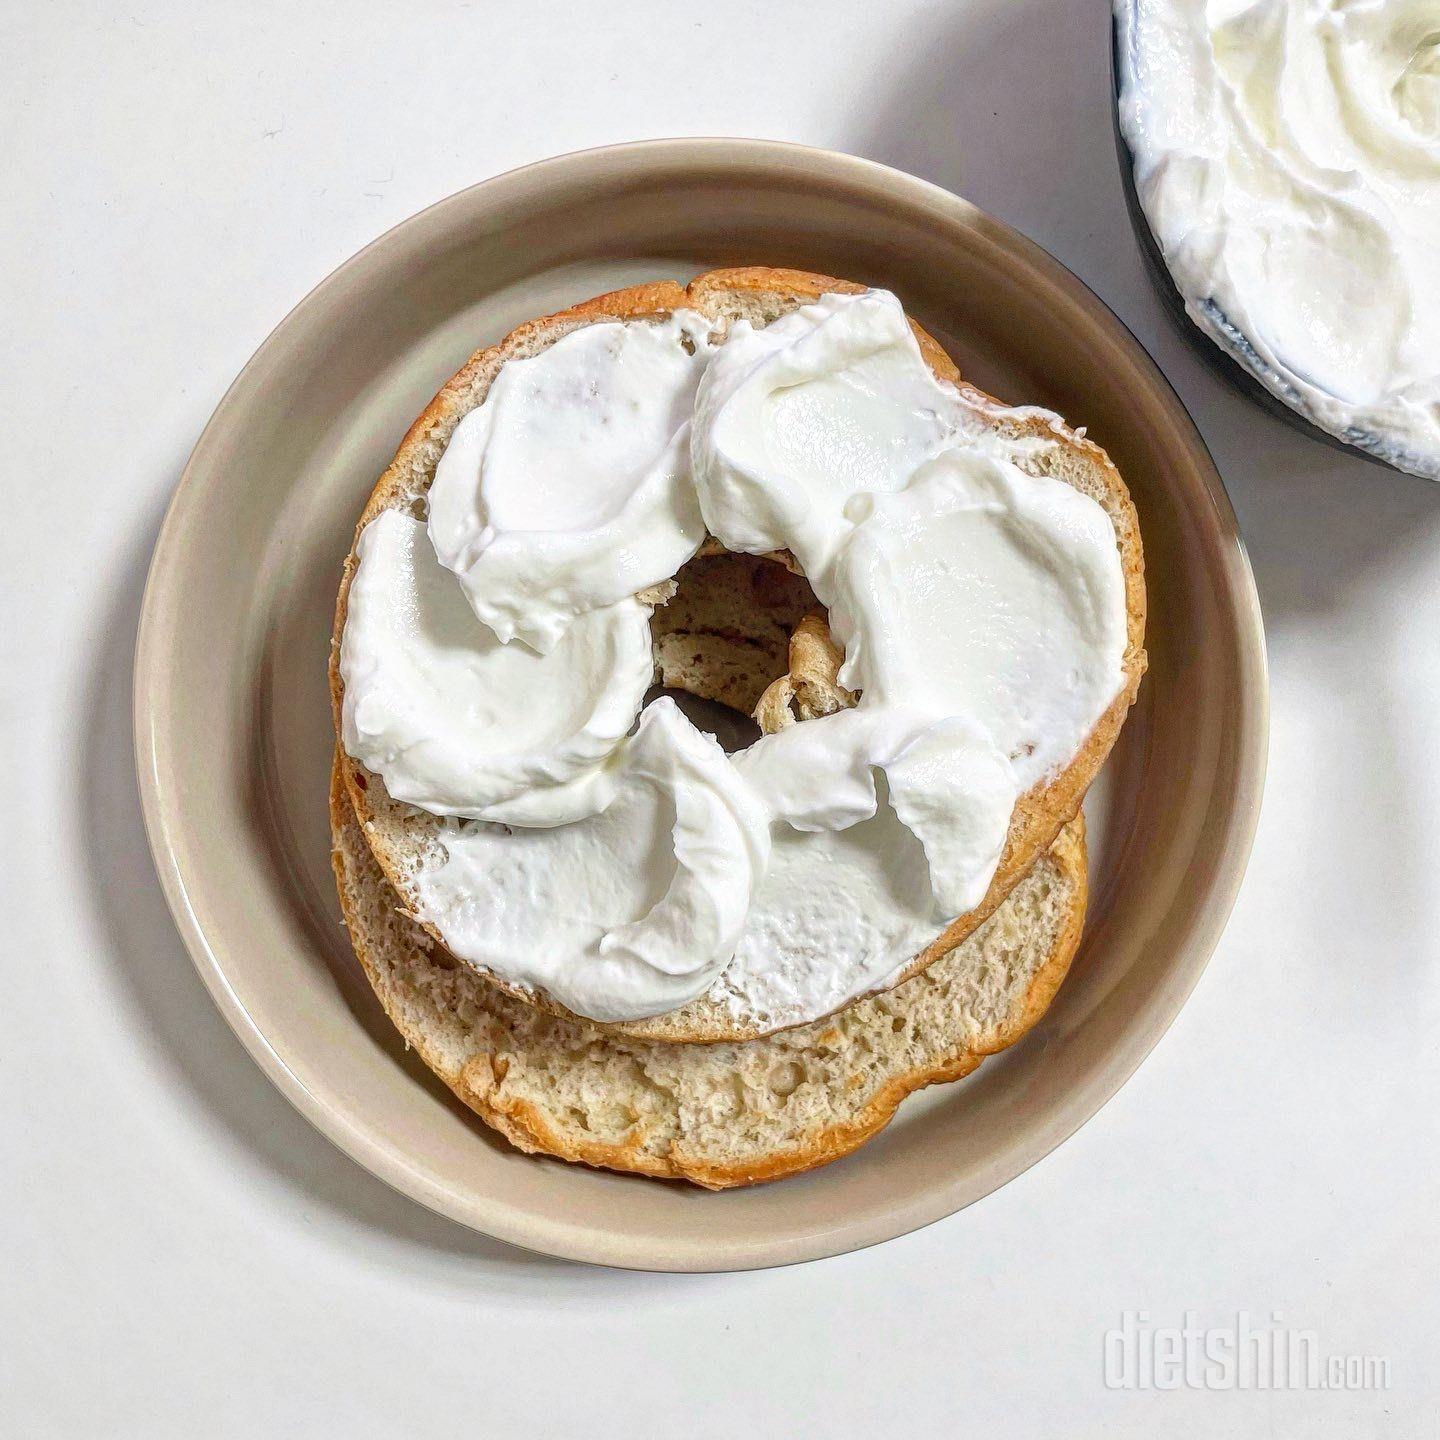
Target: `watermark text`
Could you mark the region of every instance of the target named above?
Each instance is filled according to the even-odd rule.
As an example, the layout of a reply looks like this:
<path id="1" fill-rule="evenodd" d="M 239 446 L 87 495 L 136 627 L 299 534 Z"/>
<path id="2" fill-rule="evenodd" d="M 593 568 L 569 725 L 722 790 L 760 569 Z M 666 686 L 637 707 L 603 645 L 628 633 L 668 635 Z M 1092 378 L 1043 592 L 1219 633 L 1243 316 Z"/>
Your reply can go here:
<path id="1" fill-rule="evenodd" d="M 1385 1356 L 1329 1354 L 1322 1349 L 1315 1331 L 1288 1325 L 1282 1312 L 1272 1311 L 1267 1319 L 1242 1310 L 1218 1324 L 1201 1325 L 1196 1311 L 1185 1311 L 1179 1324 L 1157 1323 L 1147 1310 L 1126 1310 L 1119 1326 L 1104 1333 L 1103 1374 L 1106 1388 L 1141 1390 L 1380 1390 L 1390 1388 L 1390 1363 Z"/>

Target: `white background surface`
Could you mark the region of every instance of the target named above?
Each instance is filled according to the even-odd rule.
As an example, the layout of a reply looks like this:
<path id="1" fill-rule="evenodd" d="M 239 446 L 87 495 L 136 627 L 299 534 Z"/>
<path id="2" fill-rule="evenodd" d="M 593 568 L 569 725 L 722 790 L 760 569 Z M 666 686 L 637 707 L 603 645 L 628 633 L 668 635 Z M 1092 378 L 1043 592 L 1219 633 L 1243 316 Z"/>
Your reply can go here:
<path id="1" fill-rule="evenodd" d="M 1123 211 L 1108 114 L 1107 14 L 1099 0 L 993 0 L 989 3 L 471 3 L 30 4 L 0 4 L 0 128 L 7 177 L 0 205 L 0 412 L 5 440 L 0 711 L 6 774 L 0 937 L 6 998 L 0 1174 L 0 1431 L 29 1437 L 470 1434 L 729 1434 L 1429 1435 L 1440 1417 L 1440 924 L 1440 704 L 1440 488 L 1332 454 L 1245 407 L 1185 352 L 1148 289 Z M 1176 1026 L 1119 1097 L 1059 1152 L 991 1198 L 925 1231 L 868 1252 L 782 1272 L 691 1278 L 594 1271 L 516 1253 L 427 1214 L 343 1158 L 271 1089 L 211 1006 L 167 918 L 140 830 L 131 756 L 129 668 L 143 574 L 164 506 L 190 446 L 235 372 L 297 298 L 364 242 L 429 202 L 507 167 L 578 147 L 652 136 L 729 133 L 798 140 L 878 158 L 957 190 L 1040 241 L 1108 301 L 1156 356 L 1201 424 L 1241 515 L 1265 608 L 1274 686 L 1270 781 L 1253 864 L 1222 947 Z M 1128 1308 L 1162 1324 L 1232 1325 L 1237 1310 L 1315 1332 L 1322 1352 L 1388 1357 L 1391 1388 L 1370 1394 L 1107 1390 L 1102 1338 Z"/>

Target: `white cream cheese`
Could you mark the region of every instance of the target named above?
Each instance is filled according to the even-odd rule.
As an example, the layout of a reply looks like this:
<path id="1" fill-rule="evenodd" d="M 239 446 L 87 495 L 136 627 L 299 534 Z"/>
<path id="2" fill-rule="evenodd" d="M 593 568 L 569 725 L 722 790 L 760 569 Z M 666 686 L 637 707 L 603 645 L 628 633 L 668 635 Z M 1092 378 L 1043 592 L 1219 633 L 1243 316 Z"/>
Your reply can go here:
<path id="1" fill-rule="evenodd" d="M 773 818 L 786 828 L 803 832 L 843 830 L 874 818 L 886 793 L 895 818 L 921 845 L 920 867 L 928 882 L 930 901 L 906 919 L 930 923 L 932 932 L 977 905 L 985 895 L 1002 851 L 1017 793 L 1014 768 L 989 736 L 961 715 L 936 720 L 908 707 L 866 702 L 863 696 L 857 708 L 807 721 L 763 738 L 734 758 L 739 771 L 764 798 Z M 796 841 L 792 863 L 798 865 L 803 845 Z"/>
<path id="2" fill-rule="evenodd" d="M 798 1024 L 828 1014 L 859 994 L 883 986 L 938 935 L 922 847 L 882 797 L 873 816 L 841 830 L 806 832 L 776 825 L 769 862 L 755 896 L 733 960 L 711 993 L 742 1025 L 766 1029 Z"/>
<path id="3" fill-rule="evenodd" d="M 932 917 L 943 925 L 976 907 L 984 899 L 1002 854 L 1017 793 L 1014 767 L 985 733 L 966 717 L 955 716 L 936 721 L 884 764 L 890 802 L 900 823 L 921 843 L 932 894 Z"/>
<path id="4" fill-rule="evenodd" d="M 1440 0 L 1117 0 L 1120 127 L 1134 158 L 1136 185 L 1147 219 L 1192 319 L 1287 404 L 1327 431 L 1413 473 L 1440 479 Z"/>
<path id="5" fill-rule="evenodd" d="M 695 390 L 710 353 L 708 319 L 683 310 L 661 322 L 599 322 L 575 330 L 532 358 L 509 361 L 500 369 L 483 403 L 461 419 L 441 459 L 429 496 L 429 534 L 441 563 L 454 571 L 475 613 L 503 642 L 518 637 L 542 652 L 552 649 L 576 617 L 620 600 L 669 577 L 697 550 L 706 533 L 689 472 L 689 429 Z"/>
<path id="6" fill-rule="evenodd" d="M 696 396 L 692 449 L 695 482 L 707 527 L 728 549 L 755 554 L 789 547 L 819 595 L 834 552 L 850 529 L 845 507 L 856 495 L 904 488 L 917 466 L 963 423 L 964 414 L 954 389 L 934 378 L 897 299 L 877 289 L 857 295 L 827 294 L 758 330 L 738 321 L 709 365 Z"/>
<path id="7" fill-rule="evenodd" d="M 1099 504 L 1060 482 L 1027 474 L 1012 461 L 1052 442 L 998 437 L 954 389 L 935 380 L 893 295 L 827 296 L 758 332 L 737 324 L 724 344 L 707 352 L 702 321 L 591 327 L 601 336 L 540 368 L 544 355 L 502 369 L 491 419 L 457 430 L 440 470 L 460 480 L 431 502 L 430 535 L 444 534 L 475 611 L 416 521 L 384 514 L 363 533 L 341 654 L 346 750 L 382 775 L 391 794 L 439 814 L 506 824 L 445 822 L 440 848 L 414 875 L 415 906 L 457 956 L 603 1022 L 664 1014 L 708 993 L 746 1027 L 802 1024 L 886 983 L 989 889 L 1018 796 L 1071 760 L 1125 681 L 1126 595 L 1113 526 Z M 729 758 L 664 699 L 638 711 L 651 672 L 647 610 L 626 590 L 665 579 L 699 543 L 689 507 L 733 550 L 795 552 L 847 650 L 841 682 L 861 692 L 857 708 L 790 726 Z M 690 423 L 686 385 L 694 395 L 693 474 L 675 448 Z"/>
<path id="8" fill-rule="evenodd" d="M 861 501 L 867 512 L 835 564 L 830 616 L 833 633 L 847 651 L 838 681 L 862 692 L 861 708 L 904 706 L 934 718 L 965 716 L 1012 763 L 1021 792 L 1047 777 L 1072 759 L 1123 684 L 1127 630 L 1124 574 L 1110 519 L 1096 502 L 1060 480 L 1027 474 L 1003 455 L 999 437 L 953 446 L 919 469 L 905 491 Z"/>
<path id="9" fill-rule="evenodd" d="M 440 815 L 464 815 L 546 826 L 570 821 L 599 807 L 602 764 L 629 731 L 653 674 L 648 608 L 632 598 L 590 612 L 571 625 L 557 647 L 543 657 L 519 642 L 504 645 L 474 617 L 452 573 L 439 566 L 422 525 L 401 512 L 385 511 L 369 523 L 360 536 L 339 659 L 343 682 L 342 737 L 346 751 L 383 778 L 390 796 Z"/>
<path id="10" fill-rule="evenodd" d="M 734 760 L 777 821 L 775 845 L 799 888 L 829 893 L 828 867 L 861 862 L 835 839 L 809 844 L 792 833 L 859 830 L 890 845 L 903 830 L 916 872 L 901 889 L 874 881 L 864 899 L 865 926 L 827 938 L 833 970 L 861 989 L 881 983 L 914 955 L 898 953 L 918 932 L 933 940 L 948 921 L 978 905 L 991 885 L 1018 797 L 1073 759 L 1123 684 L 1127 635 L 1124 578 L 1112 525 L 1099 504 L 1058 480 L 1025 474 L 1001 453 L 1008 442 L 989 436 L 953 443 L 917 469 L 902 492 L 870 494 L 849 506 L 856 524 L 829 569 L 832 629 L 848 650 L 839 682 L 861 692 L 857 708 L 791 726 L 759 741 Z M 777 956 L 787 953 L 768 909 L 779 897 L 767 884 L 757 898 L 754 921 Z M 738 966 L 766 994 L 761 951 L 742 943 Z M 730 976 L 733 1009 L 742 1006 L 745 985 Z M 854 920 L 860 899 L 839 907 Z M 780 1000 L 772 995 L 763 1008 L 772 1017 Z M 894 937 L 895 950 L 879 943 L 880 933 Z"/>
<path id="11" fill-rule="evenodd" d="M 650 704 L 619 758 L 614 796 L 601 814 L 548 830 L 450 822 L 440 838 L 446 854 L 443 864 L 422 868 L 415 880 L 421 915 L 437 927 L 451 952 L 514 983 L 542 989 L 574 1012 L 602 1021 L 634 1020 L 673 1010 L 705 993 L 733 954 L 770 849 L 767 818 L 714 740 L 696 729 L 666 696 Z"/>

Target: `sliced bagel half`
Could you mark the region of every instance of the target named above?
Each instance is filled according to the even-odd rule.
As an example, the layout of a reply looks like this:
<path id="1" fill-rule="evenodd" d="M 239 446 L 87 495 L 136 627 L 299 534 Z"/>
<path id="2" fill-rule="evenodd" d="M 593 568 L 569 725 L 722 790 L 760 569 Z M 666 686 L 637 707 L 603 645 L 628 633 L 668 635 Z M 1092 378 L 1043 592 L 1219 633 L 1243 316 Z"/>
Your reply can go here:
<path id="1" fill-rule="evenodd" d="M 1103 449 L 1044 410 L 1009 407 L 967 383 L 939 344 L 912 321 L 922 352 L 936 375 L 954 385 L 979 419 L 1002 435 L 1045 441 L 1015 456 L 1022 469 L 1061 480 L 1100 503 L 1113 523 L 1125 579 L 1127 631 L 1123 686 L 1069 765 L 1018 799 L 999 864 L 982 903 L 956 919 L 891 982 L 898 985 L 949 953 L 993 913 L 1078 812 L 1082 799 L 1113 745 L 1144 674 L 1145 579 L 1138 521 L 1127 487 Z M 411 428 L 361 513 L 355 534 L 387 508 L 418 513 L 450 436 L 465 414 L 481 404 L 504 362 L 536 354 L 583 325 L 614 320 L 653 321 L 685 307 L 722 322 L 745 319 L 760 327 L 828 292 L 859 293 L 867 287 L 831 277 L 784 269 L 744 268 L 709 272 L 683 287 L 668 281 L 613 292 L 554 315 L 525 323 L 493 346 L 480 351 L 445 385 Z M 348 756 L 342 756 L 343 780 L 366 840 L 387 880 L 415 913 L 415 876 L 423 867 L 443 861 L 440 822 L 424 811 L 390 799 L 381 778 Z M 634 1038 L 696 1044 L 754 1039 L 765 1031 L 737 1019 L 732 1009 L 704 996 L 677 1010 L 645 1019 L 615 1022 L 601 1028 Z M 727 664 L 708 646 L 686 646 L 686 626 L 655 625 L 665 682 L 722 699 L 719 672 Z M 329 674 L 337 737 L 340 733 L 343 690 L 338 661 L 349 590 L 358 561 L 353 544 L 344 566 L 333 633 Z M 780 588 L 776 615 L 754 614 L 753 629 L 777 638 L 781 657 L 795 621 L 794 600 Z M 542 992 L 525 990 L 491 976 L 514 995 L 561 1018 L 576 1018 Z M 778 565 L 794 566 L 788 554 L 773 556 Z M 786 674 L 782 658 L 769 679 Z M 754 654 L 740 667 L 753 674 Z"/>
<path id="2" fill-rule="evenodd" d="M 852 1152 L 887 1125 L 904 1097 L 925 1086 L 962 1077 L 1019 1038 L 1041 1018 L 1068 970 L 1081 936 L 1087 892 L 1083 818 L 1073 819 L 992 916 L 920 975 L 824 1020 L 745 1042 L 679 1045 L 617 1035 L 587 1021 L 552 1014 L 513 996 L 453 956 L 410 916 L 366 843 L 348 796 L 338 754 L 331 789 L 333 861 L 342 908 L 357 956 L 385 1010 L 409 1044 L 464 1103 L 523 1151 L 719 1189 L 770 1180 L 815 1168 Z"/>

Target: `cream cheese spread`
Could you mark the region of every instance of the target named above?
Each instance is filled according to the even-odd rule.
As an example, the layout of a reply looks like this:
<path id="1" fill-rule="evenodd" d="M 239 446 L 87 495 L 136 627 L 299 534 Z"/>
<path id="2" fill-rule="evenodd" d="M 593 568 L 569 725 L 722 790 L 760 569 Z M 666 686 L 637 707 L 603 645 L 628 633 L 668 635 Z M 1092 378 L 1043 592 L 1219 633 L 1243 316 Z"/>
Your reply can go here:
<path id="1" fill-rule="evenodd" d="M 429 495 L 429 534 L 441 563 L 454 571 L 478 618 L 504 642 L 517 637 L 542 652 L 553 648 L 576 616 L 620 600 L 671 576 L 700 546 L 706 532 L 689 471 L 690 420 L 696 387 L 711 352 L 708 319 L 682 310 L 660 322 L 604 322 L 582 326 L 531 358 L 511 360 L 500 369 L 483 403 L 461 419 L 442 456 Z"/>
<path id="2" fill-rule="evenodd" d="M 630 728 L 653 673 L 648 608 L 631 597 L 589 612 L 566 631 L 561 643 L 543 657 L 519 642 L 505 645 L 475 618 L 453 574 L 439 565 L 422 524 L 399 512 L 385 511 L 364 527 L 357 549 L 359 563 L 349 593 L 340 659 L 343 682 L 342 738 L 346 751 L 382 777 L 391 796 L 439 815 L 458 815 L 532 824 L 559 824 L 591 812 L 602 802 L 595 789 L 605 762 Z"/>
<path id="3" fill-rule="evenodd" d="M 734 761 L 777 821 L 771 867 L 784 866 L 785 887 L 765 878 L 728 982 L 733 1010 L 753 1003 L 766 1024 L 787 1024 L 816 1015 L 825 986 L 851 987 L 845 997 L 889 982 L 950 920 L 980 904 L 996 871 L 1017 799 L 1073 759 L 1123 684 L 1127 634 L 1124 578 L 1111 521 L 1094 501 L 1059 480 L 1026 474 L 1000 452 L 1010 443 L 990 434 L 949 446 L 916 469 L 903 491 L 868 494 L 848 507 L 855 524 L 830 567 L 830 625 L 848 650 L 839 683 L 861 692 L 856 708 L 794 725 L 758 741 Z"/>
<path id="4" fill-rule="evenodd" d="M 1020 792 L 1059 769 L 1075 755 L 1122 684 L 1127 637 L 1124 576 L 1110 519 L 1096 502 L 1059 479 L 1027 474 L 1002 453 L 1003 440 L 989 435 L 982 441 L 952 446 L 916 471 L 906 491 L 866 498 L 867 517 L 855 530 L 835 569 L 830 626 L 847 653 L 838 681 L 862 693 L 861 708 L 905 705 L 936 718 L 962 714 L 1010 760 Z"/>
<path id="5" fill-rule="evenodd" d="M 846 506 L 859 494 L 903 489 L 914 472 L 963 422 L 966 414 L 954 389 L 935 378 L 896 297 L 878 289 L 857 295 L 827 294 L 756 331 L 746 321 L 735 324 L 705 373 L 696 398 L 692 456 L 702 512 L 710 532 L 731 550 L 758 554 L 789 547 L 819 595 L 836 548 L 851 528 Z"/>
<path id="6" fill-rule="evenodd" d="M 800 833 L 842 830 L 873 818 L 882 807 L 885 793 L 898 821 L 921 843 L 919 870 L 928 882 L 931 899 L 916 918 L 943 925 L 981 902 L 999 859 L 1018 792 L 1013 767 L 991 737 L 962 714 L 936 719 L 910 707 L 889 705 L 862 697 L 857 708 L 821 717 L 763 737 L 734 760 L 741 773 L 764 797 L 775 820 Z"/>
<path id="7" fill-rule="evenodd" d="M 341 653 L 345 749 L 383 777 L 391 795 L 448 818 L 414 880 L 416 908 L 457 956 L 602 1022 L 653 1017 L 706 995 L 751 1029 L 803 1023 L 889 981 L 990 887 L 1018 797 L 1071 761 L 1125 682 L 1126 595 L 1113 525 L 1094 499 L 1016 464 L 1054 441 L 1002 437 L 954 387 L 935 380 L 893 295 L 826 295 L 761 330 L 737 322 L 717 345 L 704 318 L 592 326 L 500 371 L 487 401 L 457 428 L 430 496 L 429 526 L 387 511 L 362 533 Z M 708 529 L 732 550 L 795 553 L 847 651 L 840 683 L 860 692 L 856 708 L 794 724 L 729 757 L 664 698 L 640 708 L 651 676 L 648 612 L 633 592 L 670 576 Z"/>
<path id="8" fill-rule="evenodd" d="M 446 859 L 419 872 L 416 887 L 423 917 L 435 925 L 453 954 L 525 987 L 539 987 L 574 1012 L 602 1021 L 628 1020 L 673 1010 L 704 993 L 732 957 L 769 852 L 768 818 L 714 739 L 699 732 L 667 696 L 647 706 L 619 758 L 613 798 L 601 813 L 574 823 L 542 829 L 450 822 L 441 837 Z"/>
<path id="9" fill-rule="evenodd" d="M 1192 319 L 1287 404 L 1330 433 L 1414 474 L 1440 479 L 1440 0 L 1116 0 L 1120 126 L 1133 157 L 1137 190 L 1147 219 Z"/>
<path id="10" fill-rule="evenodd" d="M 771 854 L 732 961 L 711 992 L 740 1023 L 763 1030 L 797 1024 L 830 1013 L 858 994 L 880 987 L 939 934 L 921 846 L 883 799 L 872 816 L 841 830 L 803 832 L 781 824 L 774 828 Z"/>

